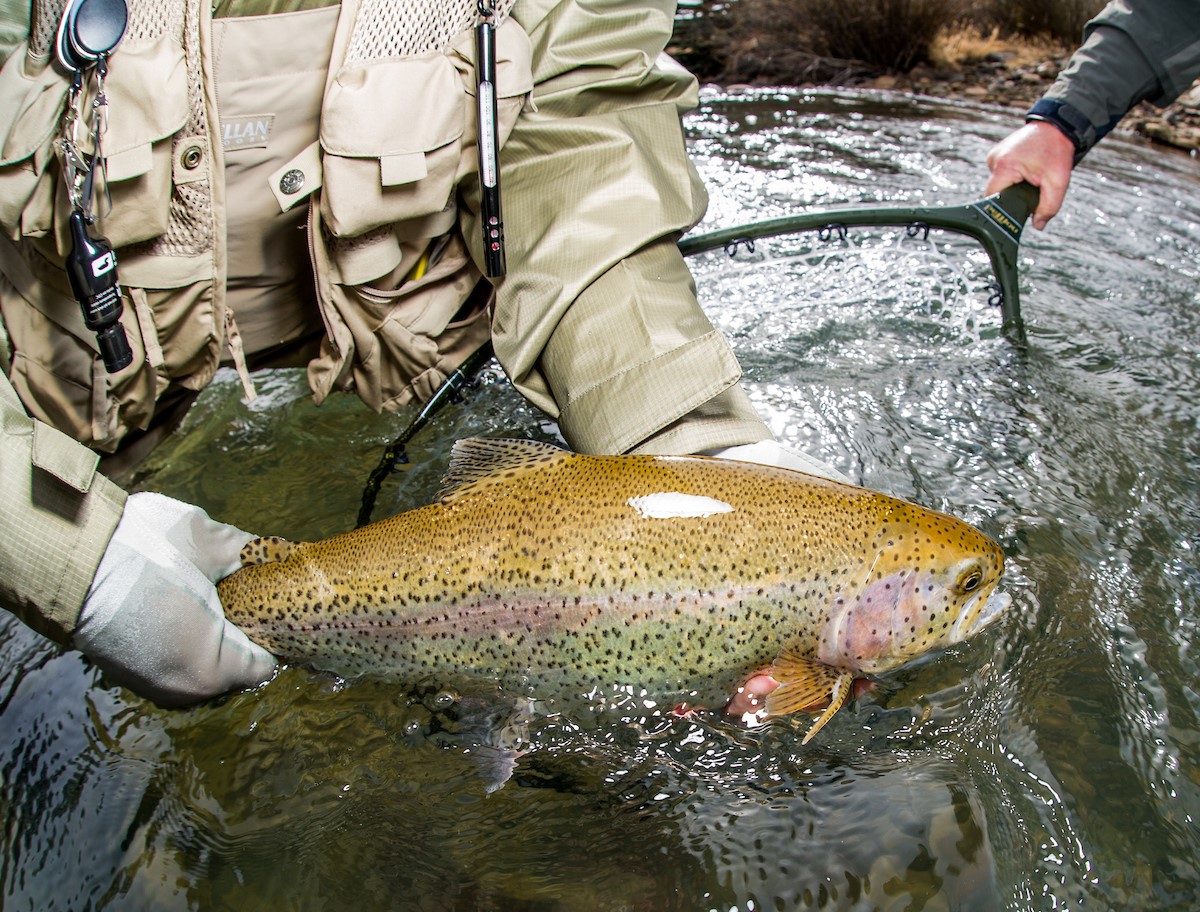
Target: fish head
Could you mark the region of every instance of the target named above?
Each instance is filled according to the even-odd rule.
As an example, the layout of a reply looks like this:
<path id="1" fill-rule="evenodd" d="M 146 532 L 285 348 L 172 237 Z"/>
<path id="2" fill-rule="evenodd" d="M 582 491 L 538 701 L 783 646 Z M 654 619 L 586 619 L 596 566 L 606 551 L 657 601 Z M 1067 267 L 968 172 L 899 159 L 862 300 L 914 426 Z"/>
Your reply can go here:
<path id="1" fill-rule="evenodd" d="M 925 654 L 964 641 L 993 622 L 1011 604 L 1011 597 L 995 591 L 1004 567 L 1004 555 L 995 540 L 956 518 L 897 500 L 886 512 L 864 560 L 864 570 L 856 581 L 838 594 L 819 645 L 818 657 L 832 666 L 867 673 L 884 672 Z"/>

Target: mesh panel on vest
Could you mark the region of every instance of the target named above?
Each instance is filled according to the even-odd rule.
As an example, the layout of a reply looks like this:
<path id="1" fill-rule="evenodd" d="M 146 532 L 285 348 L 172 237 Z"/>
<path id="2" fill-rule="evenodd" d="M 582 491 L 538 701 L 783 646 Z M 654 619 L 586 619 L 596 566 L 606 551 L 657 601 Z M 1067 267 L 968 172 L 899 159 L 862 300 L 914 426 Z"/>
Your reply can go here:
<path id="1" fill-rule="evenodd" d="M 393 0 L 364 0 L 358 14 L 346 57 L 347 61 L 399 58 L 443 51 L 454 37 L 475 24 L 478 14 L 476 0 L 408 0 L 404 3 Z M 497 24 L 507 15 L 516 0 L 499 0 L 495 3 Z"/>
<path id="2" fill-rule="evenodd" d="M 29 42 L 30 53 L 39 57 L 47 56 L 53 52 L 58 26 L 67 4 L 67 0 L 41 0 L 33 4 Z"/>
<path id="3" fill-rule="evenodd" d="M 129 16 L 125 38 L 136 40 L 153 40 L 164 34 L 180 34 L 184 13 L 184 6 L 177 2 L 160 2 L 140 3 L 133 0 L 129 5 Z M 41 56 L 53 54 L 57 31 L 68 0 L 39 0 L 33 4 L 30 39 L 30 49 L 33 54 Z"/>
<path id="4" fill-rule="evenodd" d="M 335 248 L 340 252 L 352 252 L 359 249 L 370 248 L 384 239 L 394 236 L 395 228 L 389 224 L 370 230 L 358 235 L 345 237 L 339 237 L 326 230 L 324 232 L 330 246 Z"/>
<path id="5" fill-rule="evenodd" d="M 185 13 L 184 5 L 176 2 L 162 2 L 140 3 L 134 2 L 129 4 L 129 18 L 125 38 L 136 40 L 154 40 L 165 34 L 180 35 Z"/>
<path id="6" fill-rule="evenodd" d="M 184 5 L 172 0 L 151 0 L 143 3 L 132 2 L 130 29 L 145 29 L 137 34 L 150 38 L 168 28 L 174 29 L 183 42 L 187 74 L 189 115 L 184 127 L 173 137 L 173 157 L 190 138 L 208 136 L 208 121 L 204 97 L 204 78 L 201 67 L 199 30 L 202 0 L 188 0 Z M 151 255 L 189 257 L 202 255 L 213 249 L 214 237 L 211 185 L 206 179 L 173 185 L 167 227 L 165 233 L 135 248 Z M 110 111 L 110 117 L 119 117 L 120 112 Z"/>

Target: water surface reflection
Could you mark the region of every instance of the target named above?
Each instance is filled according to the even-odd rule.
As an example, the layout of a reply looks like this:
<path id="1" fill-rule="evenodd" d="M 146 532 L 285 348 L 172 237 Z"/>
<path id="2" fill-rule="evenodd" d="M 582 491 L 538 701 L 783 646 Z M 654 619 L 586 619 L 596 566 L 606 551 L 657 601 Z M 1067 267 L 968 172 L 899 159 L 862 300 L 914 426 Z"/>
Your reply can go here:
<path id="1" fill-rule="evenodd" d="M 1015 610 L 983 638 L 889 676 L 803 749 L 790 722 L 750 733 L 711 719 L 668 720 L 633 696 L 626 710 L 537 716 L 526 734 L 534 746 L 510 784 L 488 795 L 470 754 L 471 730 L 460 709 L 437 702 L 437 683 L 344 682 L 291 667 L 264 689 L 185 712 L 163 712 L 102 681 L 76 654 L 61 654 L 10 619 L 0 620 L 0 797 L 7 815 L 0 874 L 5 908 L 776 909 L 1194 909 L 1200 900 L 1195 819 L 1200 810 L 1200 670 L 1196 669 L 1198 500 L 1198 176 L 1192 160 L 1115 138 L 1091 154 L 1050 234 L 1025 234 L 1022 293 L 1030 343 L 1023 352 L 1002 339 L 986 303 L 945 308 L 915 288 L 912 265 L 881 276 L 851 268 L 827 287 L 786 259 L 696 262 L 707 309 L 736 344 L 755 400 L 781 436 L 836 465 L 860 482 L 966 517 L 1003 542 Z M 713 194 L 709 227 L 852 200 L 964 203 L 980 192 L 985 150 L 1014 124 L 1013 114 L 884 95 L 763 92 L 707 96 L 689 137 Z M 183 435 L 153 457 L 138 484 L 195 502 L 248 529 L 310 539 L 352 526 L 365 476 L 409 415 L 373 417 L 347 398 L 313 409 L 299 373 L 258 377 L 262 400 L 242 406 L 235 377 L 222 377 L 200 400 Z M 553 432 L 494 372 L 415 441 L 404 477 L 386 487 L 378 513 L 421 504 L 435 488 L 453 439 L 477 433 L 551 437 Z"/>

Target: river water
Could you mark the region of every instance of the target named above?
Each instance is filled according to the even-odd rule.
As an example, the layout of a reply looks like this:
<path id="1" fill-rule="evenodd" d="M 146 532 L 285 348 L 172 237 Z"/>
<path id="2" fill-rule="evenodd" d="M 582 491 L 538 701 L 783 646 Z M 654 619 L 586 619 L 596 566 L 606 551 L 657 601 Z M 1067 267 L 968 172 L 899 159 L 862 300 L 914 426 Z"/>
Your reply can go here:
<path id="1" fill-rule="evenodd" d="M 506 785 L 488 795 L 471 757 L 473 723 L 466 702 L 448 706 L 435 685 L 343 680 L 289 667 L 266 687 L 187 711 L 163 711 L 106 682 L 75 652 L 62 653 L 6 616 L 0 623 L 0 797 L 5 817 L 0 868 L 3 909 L 469 909 L 604 910 L 969 909 L 1194 909 L 1199 905 L 1200 705 L 1197 582 L 1200 338 L 1197 298 L 1200 170 L 1190 158 L 1112 136 L 1078 170 L 1067 207 L 1046 233 L 1025 232 L 1021 256 L 1025 348 L 1004 338 L 987 303 L 906 292 L 921 260 L 887 255 L 880 269 L 867 242 L 831 278 L 779 247 L 694 260 L 706 309 L 735 342 L 753 398 L 779 434 L 865 484 L 967 518 L 1002 542 L 1013 609 L 981 638 L 887 676 L 802 748 L 803 721 L 748 731 L 714 719 L 667 720 L 631 695 L 626 710 L 534 719 L 526 735 L 535 745 Z M 713 198 L 705 229 L 844 202 L 967 203 L 982 193 L 985 151 L 1017 122 L 1014 113 L 890 96 L 768 91 L 705 95 L 688 137 Z M 246 529 L 312 539 L 352 527 L 366 474 L 411 415 L 372 416 L 347 396 L 314 409 L 298 372 L 259 375 L 260 401 L 242 405 L 236 377 L 220 375 L 173 439 L 150 459 L 136 485 L 189 500 Z M 475 434 L 553 437 L 553 428 L 490 369 L 462 403 L 449 407 L 409 446 L 410 465 L 384 488 L 376 516 L 421 504 L 433 493 L 453 440 Z M 978 272 L 979 255 L 966 253 L 951 268 Z"/>

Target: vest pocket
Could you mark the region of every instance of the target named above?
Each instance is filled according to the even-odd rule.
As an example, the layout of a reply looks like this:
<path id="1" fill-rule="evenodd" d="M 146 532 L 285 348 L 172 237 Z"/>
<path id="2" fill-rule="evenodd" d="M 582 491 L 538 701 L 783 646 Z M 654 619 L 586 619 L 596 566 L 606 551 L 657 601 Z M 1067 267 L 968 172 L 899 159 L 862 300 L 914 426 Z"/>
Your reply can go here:
<path id="1" fill-rule="evenodd" d="M 142 291 L 123 286 L 122 325 L 134 357 L 132 365 L 114 374 L 107 373 L 95 347 L 94 335 L 84 326 L 79 305 L 71 295 L 63 273 L 31 249 L 0 239 L 0 313 L 13 349 L 10 380 L 30 415 L 98 450 L 112 453 L 127 432 L 147 427 L 153 414 L 156 395 L 168 382 L 160 369 L 147 356 L 147 345 L 138 316 L 136 298 Z M 157 336 L 151 335 L 149 342 L 156 346 Z"/>
<path id="2" fill-rule="evenodd" d="M 327 231 L 340 238 L 355 237 L 404 220 L 424 218 L 442 211 L 451 200 L 458 181 L 476 169 L 474 144 L 475 122 L 473 32 L 469 29 L 454 39 L 445 52 L 395 58 L 346 61 L 329 81 L 322 108 L 320 137 L 323 175 L 321 214 Z M 508 137 L 532 87 L 531 48 L 527 34 L 510 18 L 497 29 L 497 88 L 500 112 L 499 141 Z"/>
<path id="3" fill-rule="evenodd" d="M 3 315 L 15 348 L 10 379 L 29 414 L 97 450 L 112 452 L 126 432 L 146 427 L 152 415 L 156 389 L 156 373 L 146 365 L 136 321 L 132 319 L 132 303 L 127 297 L 122 322 L 135 357 L 132 365 L 116 375 L 107 374 L 97 352 L 79 337 L 46 319 L 34 305 L 16 313 L 10 299 Z"/>
<path id="4" fill-rule="evenodd" d="M 322 229 L 315 205 L 310 211 L 310 228 L 322 315 L 328 332 L 319 356 L 308 365 L 309 379 L 318 404 L 334 389 L 352 390 L 375 411 L 399 409 L 412 400 L 425 401 L 435 392 L 447 375 L 490 337 L 489 309 L 490 289 L 474 267 L 456 227 L 435 238 L 402 233 L 399 227 L 388 227 L 348 242 L 335 239 Z M 360 273 L 367 263 L 379 264 L 391 260 L 392 267 L 368 281 Z M 432 253 L 430 266 L 418 277 L 414 277 L 414 266 Z"/>
<path id="5" fill-rule="evenodd" d="M 28 57 L 27 46 L 24 42 L 16 48 L 0 72 L 0 228 L 13 240 L 23 236 L 44 237 L 52 228 L 55 191 L 55 179 L 59 181 L 54 149 L 68 88 L 67 82 L 44 61 L 39 62 Z"/>
<path id="6" fill-rule="evenodd" d="M 126 41 L 111 59 L 105 85 L 107 116 L 101 146 L 107 162 L 108 197 L 102 192 L 94 207 L 99 231 L 117 248 L 158 236 L 167 229 L 172 181 L 172 136 L 185 124 L 188 114 L 188 85 L 183 50 L 178 41 L 162 36 L 154 41 Z M 45 62 L 29 59 L 20 47 L 0 71 L 0 224 L 8 238 L 43 237 L 54 232 L 60 255 L 65 255 L 69 242 L 66 225 L 70 210 L 63 180 L 58 145 L 67 95 L 67 78 Z M 77 135 L 82 155 L 92 155 L 87 123 L 81 118 Z M 89 82 L 81 110 L 91 111 L 94 83 Z"/>
<path id="7" fill-rule="evenodd" d="M 451 62 L 440 53 L 417 57 L 343 65 L 327 88 L 322 114 L 320 139 L 323 152 L 322 216 L 328 229 L 337 237 L 353 237 L 394 222 L 442 211 L 452 192 L 464 127 L 461 83 Z"/>
<path id="8" fill-rule="evenodd" d="M 151 42 L 123 44 L 110 61 L 110 72 L 105 84 L 108 98 L 108 125 L 101 144 L 107 161 L 107 176 L 111 207 L 105 198 L 96 199 L 94 208 L 98 230 L 116 248 L 156 238 L 167 231 L 174 170 L 173 138 L 186 124 L 189 112 L 189 94 L 183 49 L 178 40 L 163 36 Z M 60 249 L 65 253 L 65 207 L 58 208 Z M 207 173 L 210 162 L 195 162 Z"/>

